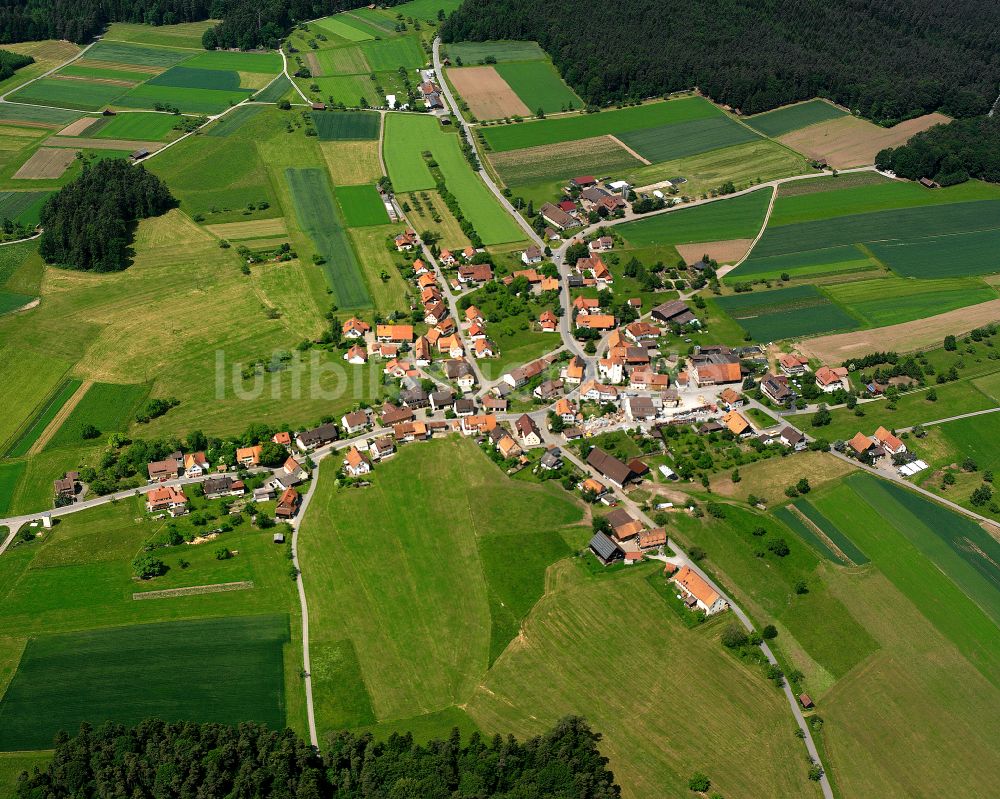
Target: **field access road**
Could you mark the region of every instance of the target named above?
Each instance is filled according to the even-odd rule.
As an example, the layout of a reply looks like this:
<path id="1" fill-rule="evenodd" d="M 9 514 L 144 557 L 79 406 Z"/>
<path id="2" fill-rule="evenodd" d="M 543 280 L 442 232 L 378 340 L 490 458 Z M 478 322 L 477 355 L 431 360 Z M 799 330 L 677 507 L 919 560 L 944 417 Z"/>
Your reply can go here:
<path id="1" fill-rule="evenodd" d="M 450 107 L 464 136 L 469 143 L 480 162 L 478 173 L 504 209 L 511 215 L 524 231 L 529 239 L 543 249 L 545 244 L 527 221 L 518 213 L 493 180 L 484 165 L 484 161 L 477 147 L 474 134 L 462 115 L 444 76 L 443 67 L 440 57 L 440 38 L 435 36 L 432 49 L 434 67 L 443 96 Z"/>
<path id="2" fill-rule="evenodd" d="M 734 614 L 748 631 L 756 629 L 747 615 L 721 587 L 691 559 L 687 555 L 679 546 L 668 537 L 667 547 L 676 554 L 661 559 L 679 567 L 686 566 L 703 578 L 727 603 Z M 818 750 L 788 682 L 784 681 L 783 689 L 797 726 L 802 732 L 807 751 L 813 763 L 822 765 Z M 633 500 L 629 498 L 625 492 L 617 488 L 613 488 L 614 495 L 633 517 L 638 519 L 651 529 L 657 526 Z M 563 456 L 584 473 L 604 482 L 607 480 L 565 447 L 561 449 Z M 835 799 L 824 769 L 819 781 L 825 799 Z M 777 659 L 765 640 L 759 647 L 771 665 L 778 665 Z"/>

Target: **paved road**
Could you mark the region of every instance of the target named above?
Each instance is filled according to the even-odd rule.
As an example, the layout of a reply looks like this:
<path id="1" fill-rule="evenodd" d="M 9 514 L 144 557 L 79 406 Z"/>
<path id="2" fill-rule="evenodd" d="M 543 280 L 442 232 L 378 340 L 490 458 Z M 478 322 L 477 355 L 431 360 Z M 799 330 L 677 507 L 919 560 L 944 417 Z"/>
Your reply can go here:
<path id="1" fill-rule="evenodd" d="M 966 413 L 944 418 L 921 423 L 920 426 L 925 428 L 927 427 L 964 419 L 1000 412 L 1000 406 L 988 409 Z M 913 430 L 914 426 L 899 428 L 897 432 L 908 432 Z"/>

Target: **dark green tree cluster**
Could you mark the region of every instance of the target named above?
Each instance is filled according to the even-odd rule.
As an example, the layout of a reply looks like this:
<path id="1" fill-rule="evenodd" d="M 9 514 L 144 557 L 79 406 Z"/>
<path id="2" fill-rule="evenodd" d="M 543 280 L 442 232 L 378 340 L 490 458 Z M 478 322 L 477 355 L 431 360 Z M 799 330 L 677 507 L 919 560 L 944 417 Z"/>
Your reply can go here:
<path id="1" fill-rule="evenodd" d="M 936 126 L 915 135 L 903 146 L 883 150 L 876 156 L 876 165 L 909 179 L 931 178 L 942 186 L 953 185 L 974 178 L 1000 183 L 1000 118 L 983 116 L 968 119 L 956 120 L 950 124 Z"/>
<path id="2" fill-rule="evenodd" d="M 164 182 L 143 168 L 119 159 L 109 159 L 85 166 L 80 176 L 66 185 L 46 201 L 41 213 L 42 235 L 39 252 L 47 262 L 79 270 L 105 272 L 123 270 L 129 265 L 129 249 L 136 221 L 161 214 L 174 205 L 175 201 Z"/>
<path id="3" fill-rule="evenodd" d="M 29 55 L 24 55 L 6 50 L 0 50 L 0 80 L 5 80 L 13 75 L 15 71 L 34 62 L 34 58 Z"/>
<path id="4" fill-rule="evenodd" d="M 96 729 L 84 725 L 74 739 L 60 734 L 51 763 L 42 771 L 20 777 L 17 799 L 94 799 L 117 796 L 133 799 L 171 799 L 175 797 L 269 797 L 277 799 L 527 799 L 540 796 L 555 799 L 617 799 L 621 791 L 596 745 L 600 739 L 581 718 L 567 717 L 547 734 L 521 742 L 511 736 L 486 739 L 476 732 L 464 743 L 456 728 L 448 739 L 416 744 L 410 734 L 394 734 L 385 742 L 375 742 L 371 735 L 342 732 L 333 737 L 326 755 L 322 757 L 291 731 L 276 732 L 250 722 L 233 727 L 214 724 L 143 722 L 132 728 L 110 722 Z"/>
<path id="5" fill-rule="evenodd" d="M 500 39 L 537 40 L 552 57 L 563 76 L 588 104 L 599 105 L 648 97 L 693 87 L 748 114 L 819 95 L 827 97 L 877 121 L 893 122 L 936 109 L 960 118 L 985 113 L 994 101 L 1000 84 L 1000 62 L 996 58 L 996 37 L 1000 30 L 1000 6 L 992 0 L 960 0 L 944 5 L 933 0 L 855 0 L 849 3 L 831 3 L 824 0 L 749 3 L 744 0 L 630 0 L 586 6 L 531 0 L 466 0 L 441 29 L 445 41 Z"/>

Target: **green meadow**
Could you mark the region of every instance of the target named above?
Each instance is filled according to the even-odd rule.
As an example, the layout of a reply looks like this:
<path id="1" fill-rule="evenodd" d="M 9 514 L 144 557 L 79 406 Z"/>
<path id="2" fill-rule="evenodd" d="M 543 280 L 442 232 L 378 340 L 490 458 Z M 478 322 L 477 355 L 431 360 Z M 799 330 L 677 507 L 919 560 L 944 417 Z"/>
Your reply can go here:
<path id="1" fill-rule="evenodd" d="M 623 133 L 619 138 L 629 147 L 648 160 L 655 163 L 685 158 L 706 152 L 758 140 L 759 136 L 753 131 L 726 116 L 719 115 Z"/>
<path id="2" fill-rule="evenodd" d="M 355 186 L 343 186 L 335 188 L 335 195 L 347 227 L 360 227 L 380 225 L 389 223 L 389 218 L 380 194 L 375 186 L 367 184 Z"/>
<path id="3" fill-rule="evenodd" d="M 768 291 L 729 295 L 717 298 L 716 303 L 757 341 L 764 342 L 775 341 L 787 338 L 852 329 L 859 326 L 858 321 L 811 284 Z"/>
<path id="4" fill-rule="evenodd" d="M 546 113 L 555 113 L 571 107 L 580 108 L 583 104 L 579 97 L 567 86 L 549 60 L 537 60 L 535 61 L 509 62 L 505 61 L 496 65 L 496 71 L 533 113 L 540 108 Z"/>
<path id="5" fill-rule="evenodd" d="M 379 138 L 380 118 L 377 113 L 361 111 L 353 112 L 339 112 L 323 111 L 311 113 L 311 118 L 317 134 L 317 138 L 321 141 L 354 140 L 374 140 Z"/>
<path id="6" fill-rule="evenodd" d="M 666 213 L 620 225 L 616 230 L 631 244 L 637 246 L 649 246 L 665 244 L 680 244 L 755 237 L 760 230 L 770 199 L 771 191 L 764 189 L 729 199 L 718 200 L 688 209 L 681 207 Z"/>
<path id="7" fill-rule="evenodd" d="M 775 137 L 818 123 L 838 118 L 847 114 L 847 112 L 823 100 L 815 99 L 749 117 L 745 120 L 747 124 L 766 136 Z"/>
<path id="8" fill-rule="evenodd" d="M 105 441 L 111 433 L 125 432 L 134 421 L 136 413 L 149 392 L 149 386 L 144 384 L 128 385 L 101 383 L 93 383 L 48 443 L 48 447 L 77 446 L 82 440 L 82 429 L 88 425 L 95 427 L 101 433 L 100 438 Z"/>
<path id="9" fill-rule="evenodd" d="M 156 141 L 165 139 L 170 135 L 177 123 L 177 119 L 172 115 L 156 113 L 138 113 L 118 114 L 94 134 L 98 138 L 125 139 L 144 141 Z"/>

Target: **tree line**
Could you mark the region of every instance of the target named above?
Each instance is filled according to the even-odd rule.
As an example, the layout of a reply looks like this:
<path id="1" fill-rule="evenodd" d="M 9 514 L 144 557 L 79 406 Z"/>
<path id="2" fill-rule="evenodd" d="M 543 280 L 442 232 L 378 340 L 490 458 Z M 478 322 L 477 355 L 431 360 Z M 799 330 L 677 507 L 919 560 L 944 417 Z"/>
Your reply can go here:
<path id="1" fill-rule="evenodd" d="M 165 183 L 158 177 L 122 159 L 108 159 L 92 164 L 85 162 L 82 173 L 49 198 L 43 206 L 40 217 L 43 232 L 40 242 L 40 254 L 48 263 L 85 271 L 107 272 L 124 270 L 130 263 L 130 247 L 136 222 L 141 219 L 162 214 L 176 203 Z"/>
<path id="2" fill-rule="evenodd" d="M 318 753 L 291 730 L 277 732 L 251 722 L 236 727 L 207 723 L 144 721 L 133 727 L 108 722 L 97 728 L 85 724 L 74 738 L 59 734 L 52 760 L 43 770 L 22 774 L 17 785 L 17 799 L 93 799 L 116 796 L 138 799 L 171 799 L 175 797 L 268 797 L 275 799 L 520 799 L 545 796 L 555 799 L 615 799 L 621 792 L 597 745 L 601 737 L 578 717 L 566 717 L 545 734 L 524 741 L 498 735 L 486 738 L 476 731 L 464 741 L 456 728 L 447 739 L 418 744 L 410 734 L 393 733 L 385 742 L 377 742 L 370 733 L 339 732 L 332 737 L 324 754 Z"/>
<path id="3" fill-rule="evenodd" d="M 876 157 L 876 165 L 881 169 L 891 170 L 899 176 L 914 180 L 927 177 L 944 186 L 957 184 L 973 178 L 1000 183 L 1000 118 L 983 116 L 969 119 L 956 120 L 949 124 L 936 126 L 915 135 L 903 146 L 882 150 Z"/>
<path id="4" fill-rule="evenodd" d="M 816 96 L 825 96 L 878 122 L 891 123 L 938 109 L 956 118 L 986 113 L 996 99 L 1000 78 L 995 42 L 1000 34 L 1000 6 L 991 0 L 960 0 L 944 5 L 932 0 L 855 0 L 849 4 L 812 0 L 789 0 L 783 3 L 747 3 L 743 0 L 624 0 L 586 5 L 528 0 L 466 0 L 441 28 L 444 41 L 503 39 L 537 40 L 551 56 L 563 77 L 588 104 L 600 106 L 696 87 L 712 98 L 749 114 Z"/>

